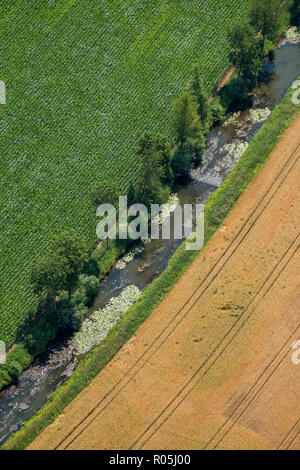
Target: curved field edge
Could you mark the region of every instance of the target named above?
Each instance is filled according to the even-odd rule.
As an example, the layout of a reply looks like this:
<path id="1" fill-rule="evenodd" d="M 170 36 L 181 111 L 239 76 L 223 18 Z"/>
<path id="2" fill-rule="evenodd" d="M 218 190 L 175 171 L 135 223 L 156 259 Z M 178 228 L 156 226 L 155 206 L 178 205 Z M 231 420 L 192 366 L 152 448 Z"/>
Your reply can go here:
<path id="1" fill-rule="evenodd" d="M 200 251 L 187 251 L 183 243 L 170 260 L 167 268 L 161 276 L 146 289 L 133 307 L 121 318 L 105 340 L 90 353 L 79 365 L 70 379 L 58 388 L 41 410 L 30 420 L 1 447 L 2 450 L 11 450 L 24 449 L 49 425 L 62 413 L 65 408 L 95 377 L 134 334 L 138 328 L 149 316 L 187 269 Z M 284 132 L 300 112 L 300 106 L 292 103 L 292 95 L 294 90 L 290 89 L 280 104 L 275 108 L 269 121 L 265 124 L 254 138 L 236 166 L 219 189 L 210 198 L 205 208 L 205 245 L 222 223 L 234 206 L 237 200 L 265 162 Z"/>
<path id="2" fill-rule="evenodd" d="M 118 181 L 123 191 L 127 192 L 129 185 L 139 179 L 140 162 L 136 156 L 136 141 L 144 131 L 161 132 L 173 140 L 172 117 L 172 104 L 192 75 L 193 63 L 198 62 L 205 80 L 207 92 L 211 92 L 223 76 L 229 65 L 229 44 L 226 38 L 229 27 L 247 18 L 251 0 L 175 0 L 171 2 L 154 0 L 122 0 L 95 2 L 87 0 L 37 0 L 33 3 L 17 0 L 0 2 L 0 79 L 6 82 L 8 104 L 0 107 L 0 139 L 2 151 L 0 165 L 1 230 L 0 235 L 0 337 L 9 347 L 36 313 L 37 300 L 28 281 L 32 267 L 42 254 L 49 252 L 49 242 L 55 233 L 72 227 L 82 234 L 91 250 L 97 242 L 95 233 L 97 218 L 89 196 L 90 189 L 109 174 Z"/>

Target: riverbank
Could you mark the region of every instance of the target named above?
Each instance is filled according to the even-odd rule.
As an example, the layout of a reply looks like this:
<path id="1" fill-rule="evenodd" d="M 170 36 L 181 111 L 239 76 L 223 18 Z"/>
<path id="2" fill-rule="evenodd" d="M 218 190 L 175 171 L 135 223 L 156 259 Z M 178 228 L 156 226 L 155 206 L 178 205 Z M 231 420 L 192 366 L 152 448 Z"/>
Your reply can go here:
<path id="1" fill-rule="evenodd" d="M 80 391 L 84 389 L 122 347 L 170 290 L 197 255 L 197 252 L 186 251 L 183 244 L 171 259 L 167 268 L 163 275 L 147 288 L 137 302 L 119 321 L 105 340 L 88 355 L 78 367 L 70 379 L 54 393 L 47 404 L 15 435 L 11 437 L 3 447 L 4 449 L 25 448 L 46 426 L 50 424 L 77 395 Z M 294 90 L 290 90 L 282 102 L 277 106 L 269 120 L 253 140 L 235 168 L 223 184 L 210 199 L 205 210 L 206 219 L 205 224 L 205 244 L 210 239 L 234 205 L 238 198 L 255 175 L 260 167 L 265 161 L 284 131 L 293 120 L 299 111 L 299 107 L 294 105 L 291 100 L 291 96 Z"/>

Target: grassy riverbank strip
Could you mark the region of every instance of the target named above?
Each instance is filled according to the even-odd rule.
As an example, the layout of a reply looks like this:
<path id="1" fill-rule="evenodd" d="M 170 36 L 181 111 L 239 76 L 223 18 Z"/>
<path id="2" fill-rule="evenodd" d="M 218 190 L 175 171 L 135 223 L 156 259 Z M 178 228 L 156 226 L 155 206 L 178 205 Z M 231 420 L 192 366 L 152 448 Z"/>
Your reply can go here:
<path id="1" fill-rule="evenodd" d="M 92 351 L 79 365 L 71 378 L 60 387 L 56 391 L 42 409 L 1 447 L 6 450 L 24 449 L 41 433 L 92 380 L 106 365 L 122 347 L 134 334 L 140 326 L 173 287 L 195 258 L 199 252 L 185 250 L 185 243 L 175 253 L 170 260 L 167 268 L 161 276 L 146 289 L 136 303 L 118 322 L 103 342 Z M 285 131 L 300 112 L 300 105 L 295 105 L 292 101 L 292 95 L 295 90 L 290 88 L 283 100 L 274 110 L 270 118 L 254 138 L 236 166 L 219 189 L 210 198 L 205 208 L 205 245 L 222 223 L 234 206 L 239 197 L 260 169 Z"/>

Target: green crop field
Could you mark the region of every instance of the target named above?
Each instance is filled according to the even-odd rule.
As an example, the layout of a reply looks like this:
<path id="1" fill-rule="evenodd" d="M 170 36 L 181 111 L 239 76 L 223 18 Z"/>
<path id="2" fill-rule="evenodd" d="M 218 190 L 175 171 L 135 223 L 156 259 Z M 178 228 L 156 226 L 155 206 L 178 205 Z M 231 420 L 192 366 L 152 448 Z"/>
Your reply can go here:
<path id="1" fill-rule="evenodd" d="M 209 93 L 224 74 L 228 65 L 228 47 L 226 36 L 229 27 L 246 17 L 251 0 L 84 0 L 2 0 L 0 8 L 0 79 L 7 84 L 7 104 L 0 106 L 0 138 L 1 146 L 0 169 L 1 192 L 0 275 L 0 339 L 11 344 L 22 329 L 24 322 L 34 314 L 36 302 L 29 283 L 29 276 L 32 265 L 47 250 L 53 233 L 67 227 L 72 227 L 83 233 L 91 248 L 95 241 L 96 215 L 89 198 L 89 191 L 101 179 L 109 175 L 119 180 L 125 192 L 129 183 L 139 178 L 139 163 L 135 158 L 136 138 L 145 130 L 159 131 L 172 137 L 172 103 L 185 86 L 191 75 L 194 63 L 198 62 Z"/>

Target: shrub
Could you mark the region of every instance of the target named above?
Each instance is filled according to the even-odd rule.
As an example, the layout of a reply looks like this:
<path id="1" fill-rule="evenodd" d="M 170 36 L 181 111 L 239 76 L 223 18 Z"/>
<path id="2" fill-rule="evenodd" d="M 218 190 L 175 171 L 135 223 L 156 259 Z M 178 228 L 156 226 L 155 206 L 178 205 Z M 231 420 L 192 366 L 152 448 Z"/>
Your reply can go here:
<path id="1" fill-rule="evenodd" d="M 188 176 L 190 171 L 192 167 L 193 159 L 193 154 L 191 150 L 191 146 L 188 141 L 187 143 L 180 144 L 176 150 L 175 150 L 173 159 L 172 163 L 172 167 L 174 174 L 178 177 L 184 176 L 184 177 Z"/>
<path id="2" fill-rule="evenodd" d="M 220 97 L 221 96 L 216 96 L 212 101 L 209 106 L 208 116 L 208 124 L 210 129 L 214 124 L 216 124 L 224 118 L 226 111 L 225 107 L 221 104 Z"/>
<path id="3" fill-rule="evenodd" d="M 81 303 L 85 305 L 87 302 L 87 294 L 86 289 L 82 282 L 82 280 L 80 280 L 78 286 L 74 292 L 71 297 L 71 303 L 76 305 L 81 304 Z"/>
<path id="4" fill-rule="evenodd" d="M 75 306 L 72 312 L 72 315 L 70 325 L 74 330 L 79 330 L 81 326 L 87 311 L 87 307 L 82 303 L 80 304 Z"/>
<path id="5" fill-rule="evenodd" d="M 220 91 L 220 104 L 227 110 L 234 107 L 238 107 L 240 108 L 247 105 L 247 98 L 248 86 L 245 80 L 241 77 L 233 76 L 229 83 Z"/>
<path id="6" fill-rule="evenodd" d="M 56 314 L 56 321 L 59 328 L 60 329 L 64 329 L 68 327 L 71 323 L 72 314 L 73 314 L 74 307 L 68 299 L 65 299 L 57 303 Z"/>
<path id="7" fill-rule="evenodd" d="M 93 299 L 97 293 L 99 288 L 99 279 L 95 276 L 92 275 L 90 276 L 81 275 L 79 279 L 79 284 L 85 291 L 86 298 L 86 302 L 81 302 L 87 305 L 90 305 Z"/>
<path id="8" fill-rule="evenodd" d="M 203 153 L 205 149 L 206 143 L 205 135 L 205 130 L 203 126 L 199 122 L 195 122 L 191 127 L 190 134 L 187 139 L 187 143 L 189 144 L 192 155 L 192 162 L 194 166 L 198 166 L 201 162 Z"/>
<path id="9" fill-rule="evenodd" d="M 100 273 L 99 267 L 97 262 L 94 258 L 90 258 L 88 262 L 85 263 L 83 269 L 82 273 L 86 275 L 87 276 L 93 276 L 98 277 Z"/>

